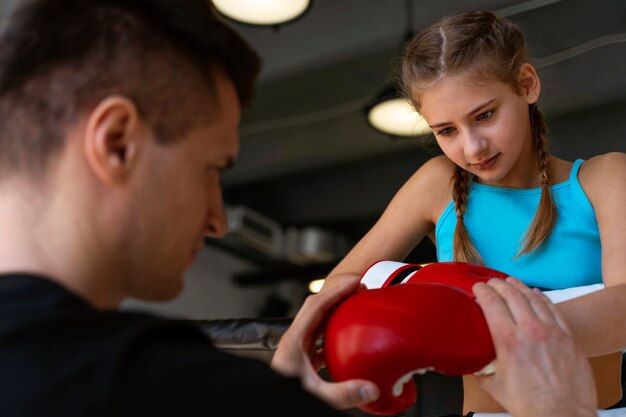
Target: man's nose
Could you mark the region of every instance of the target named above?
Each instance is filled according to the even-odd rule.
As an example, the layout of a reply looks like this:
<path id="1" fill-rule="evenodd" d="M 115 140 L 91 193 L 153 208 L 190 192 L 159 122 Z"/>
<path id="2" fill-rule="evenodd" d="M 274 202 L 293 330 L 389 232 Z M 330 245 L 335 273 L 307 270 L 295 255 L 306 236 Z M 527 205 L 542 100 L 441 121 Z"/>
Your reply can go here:
<path id="1" fill-rule="evenodd" d="M 223 208 L 216 211 L 215 210 L 208 216 L 207 221 L 205 225 L 205 236 L 215 238 L 223 237 L 227 234 L 228 230 L 228 225 L 227 218 L 225 212 Z"/>
<path id="2" fill-rule="evenodd" d="M 216 238 L 223 237 L 228 233 L 228 220 L 221 194 L 220 192 L 219 197 L 213 200 L 208 209 L 206 216 L 204 233 L 208 237 Z"/>

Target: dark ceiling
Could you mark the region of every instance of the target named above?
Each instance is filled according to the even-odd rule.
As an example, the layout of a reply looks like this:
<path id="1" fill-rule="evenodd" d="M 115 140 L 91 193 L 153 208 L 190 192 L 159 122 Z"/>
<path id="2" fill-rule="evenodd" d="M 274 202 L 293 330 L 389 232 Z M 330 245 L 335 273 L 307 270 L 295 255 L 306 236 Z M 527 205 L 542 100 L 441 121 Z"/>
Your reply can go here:
<path id="1" fill-rule="evenodd" d="M 391 73 L 410 21 L 414 32 L 445 15 L 470 8 L 487 8 L 512 18 L 525 31 L 543 83 L 541 106 L 549 124 L 552 153 L 566 159 L 586 158 L 610 151 L 626 151 L 626 0 L 590 1 L 586 0 L 482 1 L 413 1 L 413 19 L 407 19 L 407 2 L 398 0 L 314 0 L 310 10 L 301 18 L 278 29 L 252 27 L 230 22 L 263 56 L 264 67 L 254 104 L 245 114 L 241 130 L 242 146 L 236 169 L 223 177 L 226 203 L 236 206 L 244 206 L 271 219 L 283 228 L 317 228 L 346 238 L 349 246 L 373 224 L 401 184 L 425 161 L 439 151 L 430 138 L 392 138 L 374 131 L 367 123 L 362 108 L 383 86 Z M 409 260 L 433 260 L 434 252 L 431 243 L 421 242 Z M 263 280 L 273 276 L 265 271 L 256 278 Z"/>

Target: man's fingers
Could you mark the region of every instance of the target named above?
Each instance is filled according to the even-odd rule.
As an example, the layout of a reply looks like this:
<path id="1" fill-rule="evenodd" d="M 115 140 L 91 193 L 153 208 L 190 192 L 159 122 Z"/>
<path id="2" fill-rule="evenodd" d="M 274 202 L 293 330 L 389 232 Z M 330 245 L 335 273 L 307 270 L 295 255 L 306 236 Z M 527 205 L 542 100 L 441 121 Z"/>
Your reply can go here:
<path id="1" fill-rule="evenodd" d="M 531 305 L 531 301 L 528 299 L 527 295 L 522 292 L 519 286 L 514 286 L 515 279 L 511 278 L 507 278 L 510 282 L 498 279 L 493 279 L 488 282 L 487 285 L 495 290 L 504 300 L 513 319 L 516 323 L 533 321 L 538 317 Z"/>
<path id="2" fill-rule="evenodd" d="M 554 310 L 550 308 L 552 303 L 548 298 L 539 291 L 535 291 L 527 286 L 517 279 L 510 277 L 506 281 L 519 291 L 527 300 L 535 315 L 545 323 L 552 325 L 557 325 L 557 320 L 554 314 Z"/>
<path id="3" fill-rule="evenodd" d="M 541 295 L 546 301 L 551 312 L 555 319 L 557 325 L 568 335 L 572 335 L 572 332 L 567 322 L 559 310 L 549 297 L 537 290 L 537 293 L 541 294 Z"/>
<path id="4" fill-rule="evenodd" d="M 476 297 L 479 304 L 483 311 L 490 332 L 494 341 L 499 338 L 504 337 L 505 332 L 507 332 L 515 322 L 507 304 L 503 298 L 494 288 L 484 283 L 478 283 L 473 286 L 473 292 Z M 494 344 L 498 347 L 498 342 Z"/>
<path id="5" fill-rule="evenodd" d="M 323 382 L 317 387 L 311 389 L 317 394 L 336 408 L 341 409 L 346 409 L 361 406 L 371 402 L 377 400 L 380 394 L 378 388 L 373 382 L 362 380 L 349 380 L 336 383 Z"/>
<path id="6" fill-rule="evenodd" d="M 505 301 L 496 290 L 485 283 L 478 283 L 473 286 L 473 292 L 478 302 L 485 314 L 488 320 L 492 320 L 501 319 L 509 322 L 514 321 L 514 319 Z"/>

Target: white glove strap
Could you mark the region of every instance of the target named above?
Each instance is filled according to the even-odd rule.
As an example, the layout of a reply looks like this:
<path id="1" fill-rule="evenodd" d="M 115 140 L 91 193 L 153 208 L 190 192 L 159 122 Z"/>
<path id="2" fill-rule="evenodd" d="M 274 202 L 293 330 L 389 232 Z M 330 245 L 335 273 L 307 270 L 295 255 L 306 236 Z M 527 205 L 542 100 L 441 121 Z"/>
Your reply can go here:
<path id="1" fill-rule="evenodd" d="M 626 417 L 626 408 L 618 408 L 620 409 L 604 410 L 597 410 L 598 417 Z M 508 413 L 474 413 L 472 417 L 513 417 Z"/>
<path id="2" fill-rule="evenodd" d="M 591 285 L 575 287 L 559 290 L 544 291 L 543 294 L 545 294 L 553 303 L 557 303 L 568 300 L 591 293 L 600 290 L 604 288 L 604 284 L 594 284 Z"/>

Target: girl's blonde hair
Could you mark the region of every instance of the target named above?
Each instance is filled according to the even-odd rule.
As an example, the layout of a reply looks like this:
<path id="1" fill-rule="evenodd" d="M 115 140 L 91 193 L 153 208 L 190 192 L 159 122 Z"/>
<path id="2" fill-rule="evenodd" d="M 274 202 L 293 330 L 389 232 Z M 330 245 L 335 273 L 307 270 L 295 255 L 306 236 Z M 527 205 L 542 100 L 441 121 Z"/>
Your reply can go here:
<path id="1" fill-rule="evenodd" d="M 516 91 L 521 92 L 517 77 L 523 64 L 530 62 L 527 45 L 523 34 L 517 26 L 508 20 L 488 11 L 471 11 L 448 17 L 418 33 L 408 44 L 402 57 L 401 74 L 401 87 L 416 109 L 420 110 L 419 94 L 426 91 L 444 76 L 465 75 L 478 80 L 493 79 L 510 84 Z M 529 104 L 529 115 L 534 147 L 540 171 L 541 196 L 538 208 L 532 221 L 525 234 L 518 256 L 529 253 L 540 246 L 550 234 L 556 221 L 556 207 L 549 184 L 550 158 L 548 147 L 547 128 L 542 114 L 535 104 Z M 463 220 L 467 205 L 468 191 L 472 178 L 469 172 L 457 166 L 453 178 L 453 197 L 457 218 L 453 244 L 455 260 L 483 264 L 480 255 L 472 243 Z"/>

